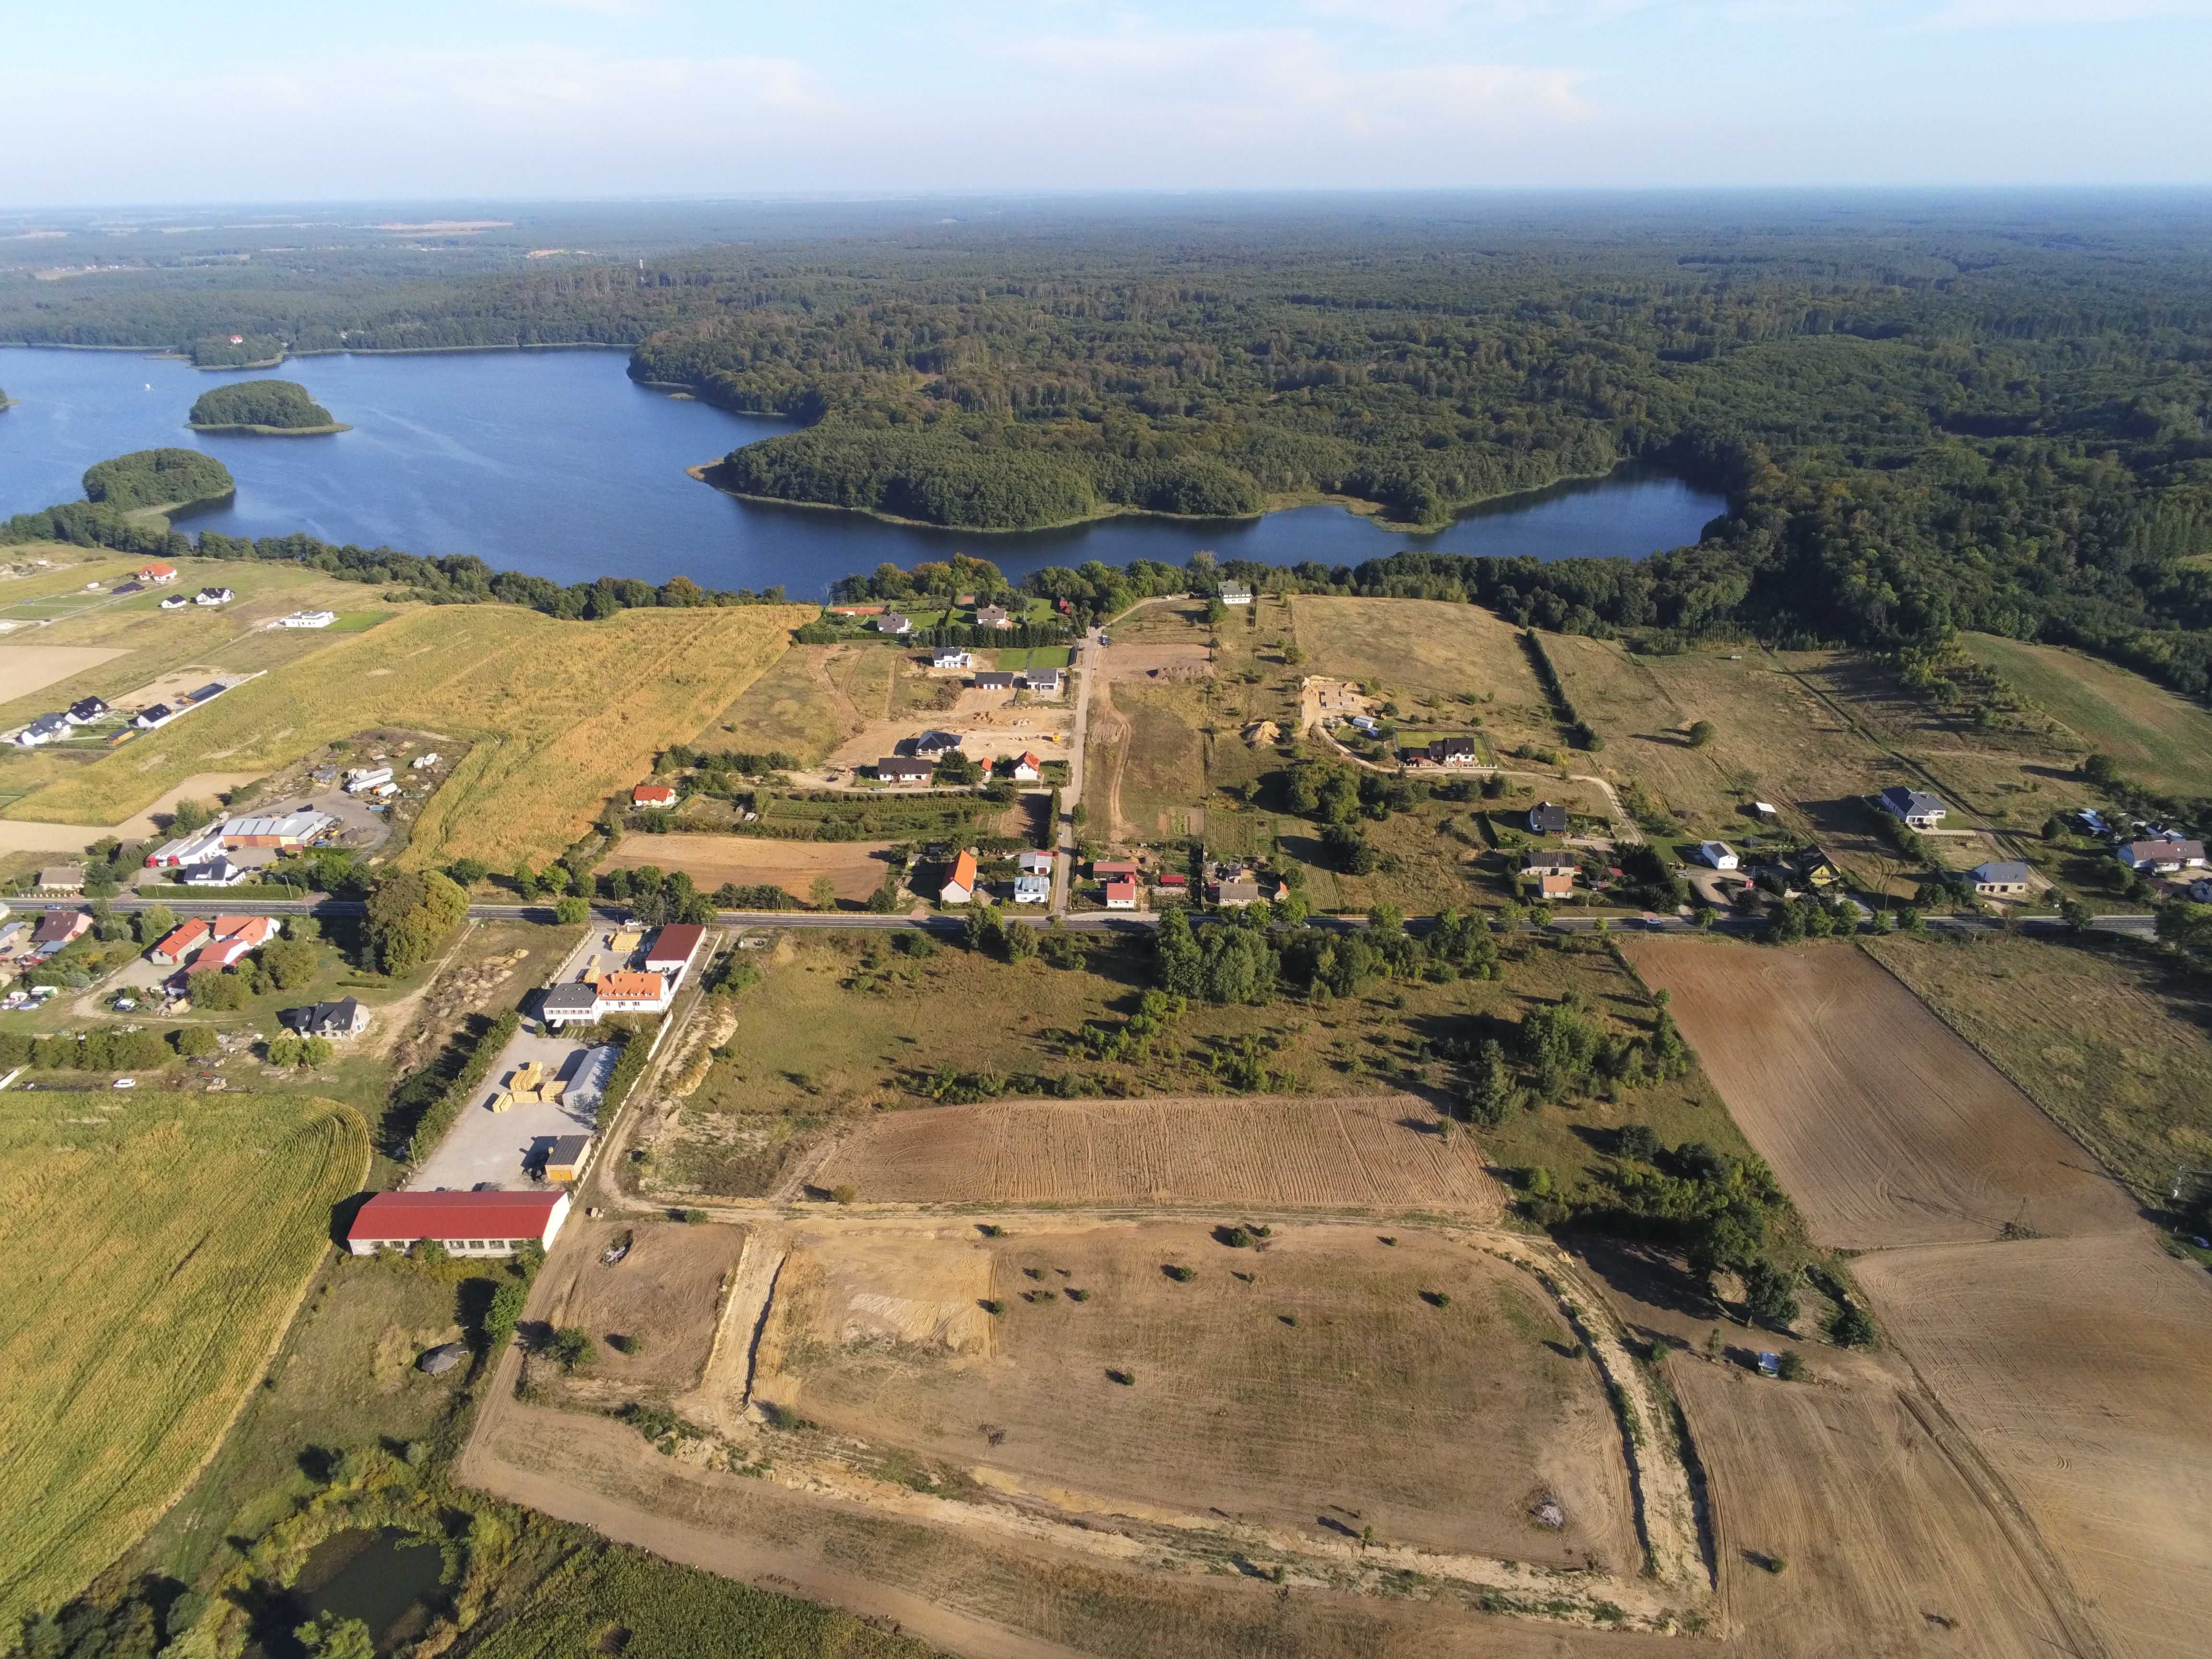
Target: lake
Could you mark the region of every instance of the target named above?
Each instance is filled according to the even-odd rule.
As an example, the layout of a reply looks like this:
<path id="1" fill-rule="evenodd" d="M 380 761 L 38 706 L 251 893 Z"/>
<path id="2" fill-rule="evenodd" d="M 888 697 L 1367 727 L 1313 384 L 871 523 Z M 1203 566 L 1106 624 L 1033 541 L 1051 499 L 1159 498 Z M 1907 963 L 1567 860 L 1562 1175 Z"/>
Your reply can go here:
<path id="1" fill-rule="evenodd" d="M 889 562 L 903 566 L 963 550 L 994 560 L 1014 580 L 1045 565 L 1150 558 L 1179 565 L 1200 548 L 1263 562 L 1347 564 L 1411 547 L 1506 556 L 1638 556 L 1693 541 L 1726 501 L 1669 476 L 1636 469 L 1489 503 L 1431 537 L 1389 533 L 1334 505 L 1305 507 L 1249 520 L 1202 524 L 1130 516 L 1056 531 L 1002 536 L 888 525 L 859 514 L 742 503 L 689 477 L 683 470 L 790 427 L 775 420 L 733 415 L 631 383 L 622 350 L 561 350 L 308 357 L 273 370 L 210 372 L 133 352 L 0 349 L 0 386 L 18 405 L 0 413 L 0 516 L 79 498 L 83 469 L 113 454 L 161 445 L 201 448 L 221 457 L 239 483 L 231 505 L 193 514 L 184 527 L 255 536 L 304 531 L 326 540 L 433 555 L 472 553 L 491 564 L 571 582 L 612 574 L 660 580 L 680 573 L 715 588 L 787 586 L 794 597 L 821 598 L 835 579 Z M 212 384 L 271 375 L 299 381 L 352 431 L 313 439 L 193 434 L 185 425 L 191 403 Z"/>

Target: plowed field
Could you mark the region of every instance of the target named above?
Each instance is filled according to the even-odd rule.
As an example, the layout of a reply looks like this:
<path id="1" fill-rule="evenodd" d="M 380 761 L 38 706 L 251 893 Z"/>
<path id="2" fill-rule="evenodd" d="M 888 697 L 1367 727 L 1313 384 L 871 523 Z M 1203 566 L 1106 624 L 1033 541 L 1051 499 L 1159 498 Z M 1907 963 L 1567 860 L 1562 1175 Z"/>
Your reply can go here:
<path id="1" fill-rule="evenodd" d="M 1990 1238 L 2009 1222 L 2047 1234 L 2108 1232 L 2137 1225 L 2131 1200 L 2036 1105 L 1857 947 L 1841 944 L 1779 951 L 1705 941 L 1636 939 L 1622 950 L 1649 984 L 1674 993 L 1673 1012 L 1747 1138 L 1774 1168 L 1820 1244 L 1844 1249 Z"/>
<path id="2" fill-rule="evenodd" d="M 1434 1132 L 1435 1113 L 1422 1102 L 1403 1096 L 1327 1100 L 1248 1100 L 1213 1097 L 1015 1103 L 915 1110 L 876 1119 L 842 1144 L 811 1180 L 824 1188 L 850 1183 L 865 1200 L 899 1202 L 1143 1202 L 1449 1211 L 1492 1220 L 1500 1212 L 1501 1195 L 1473 1135 L 1441 1141 Z"/>
<path id="3" fill-rule="evenodd" d="M 2200 1267 L 2166 1257 L 2142 1227 L 2120 1236 L 1881 1252 L 1856 1262 L 1855 1271 L 1917 1370 L 2012 1488 L 2087 1602 L 2113 1655 L 2171 1659 L 2212 1652 L 2212 1286 Z"/>

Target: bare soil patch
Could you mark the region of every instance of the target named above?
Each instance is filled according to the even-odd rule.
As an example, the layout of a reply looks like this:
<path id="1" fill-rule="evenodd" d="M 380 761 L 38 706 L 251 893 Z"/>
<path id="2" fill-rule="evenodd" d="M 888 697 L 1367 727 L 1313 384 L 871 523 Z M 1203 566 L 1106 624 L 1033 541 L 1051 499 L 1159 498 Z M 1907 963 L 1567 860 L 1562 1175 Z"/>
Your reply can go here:
<path id="1" fill-rule="evenodd" d="M 1121 641 L 1092 655 L 1093 669 L 1104 684 L 1127 681 L 1183 682 L 1210 678 L 1212 672 L 1212 653 L 1201 637 L 1164 642 L 1138 643 Z"/>
<path id="2" fill-rule="evenodd" d="M 864 900 L 880 885 L 886 868 L 883 857 L 891 842 L 808 842 L 731 835 L 673 833 L 627 837 L 605 860 L 604 867 L 633 869 L 649 865 L 667 872 L 681 871 L 690 875 L 699 890 L 710 893 L 726 883 L 739 885 L 777 885 L 801 900 L 808 897 L 812 883 L 822 875 L 831 877 L 840 899 Z"/>
<path id="3" fill-rule="evenodd" d="M 760 1346 L 754 1398 L 836 1435 L 969 1467 L 977 1483 L 1070 1511 L 1176 1519 L 1211 1512 L 1249 1524 L 1392 1544 L 1632 1572 L 1641 1559 L 1617 1429 L 1595 1366 L 1574 1347 L 1575 1334 L 1531 1278 L 1468 1246 L 1411 1234 L 1389 1248 L 1356 1227 L 1281 1228 L 1258 1249 L 1229 1250 L 1194 1224 L 1029 1222 L 994 1240 L 970 1230 L 818 1230 L 796 1242 L 784 1262 Z M 1547 1528 L 1530 1516 L 1532 1492 L 1555 1498 L 1565 1524 Z M 1189 1267 L 1188 1283 L 1164 1273 L 1166 1263 Z"/>
<path id="4" fill-rule="evenodd" d="M 1433 1109 L 1409 1095 L 1316 1100 L 1183 1098 L 1004 1103 L 916 1110 L 873 1119 L 841 1143 L 812 1178 L 824 1187 L 850 1183 L 866 1200 L 891 1202 L 1152 1203 L 1448 1211 L 1495 1219 L 1503 1199 L 1473 1135 L 1439 1139 Z"/>
<path id="5" fill-rule="evenodd" d="M 580 1249 L 563 1258 L 573 1267 L 562 1288 L 556 1324 L 582 1327 L 599 1349 L 586 1387 L 596 1393 L 611 1387 L 676 1393 L 698 1385 L 713 1348 L 722 1299 L 744 1247 L 746 1233 L 740 1226 L 641 1220 L 579 1221 Z M 602 1252 L 627 1234 L 630 1249 L 618 1263 L 601 1265 Z M 641 1346 L 625 1353 L 610 1340 L 616 1335 L 633 1339 Z"/>
<path id="6" fill-rule="evenodd" d="M 2212 1426 L 2203 1406 L 2212 1385 L 2212 1287 L 2200 1267 L 2166 1256 L 2145 1228 L 2122 1235 L 1882 1252 L 1855 1267 L 1890 1333 L 2019 1498 L 2087 1603 L 2113 1655 L 2191 1656 L 2212 1650 Z"/>
<path id="7" fill-rule="evenodd" d="M 1829 1247 L 1853 1248 L 1992 1238 L 2009 1222 L 2049 1234 L 2109 1232 L 2137 1226 L 2133 1203 L 2036 1105 L 1863 951 L 1848 944 L 1776 951 L 1722 942 L 1643 939 L 1623 943 L 1623 953 L 1649 984 L 1674 993 L 1673 1011 L 1744 1132 L 1797 1202 L 1814 1240 Z"/>
<path id="8" fill-rule="evenodd" d="M 46 686 L 98 665 L 124 653 L 123 650 L 82 647 L 17 645 L 0 645 L 0 705 L 29 696 Z"/>

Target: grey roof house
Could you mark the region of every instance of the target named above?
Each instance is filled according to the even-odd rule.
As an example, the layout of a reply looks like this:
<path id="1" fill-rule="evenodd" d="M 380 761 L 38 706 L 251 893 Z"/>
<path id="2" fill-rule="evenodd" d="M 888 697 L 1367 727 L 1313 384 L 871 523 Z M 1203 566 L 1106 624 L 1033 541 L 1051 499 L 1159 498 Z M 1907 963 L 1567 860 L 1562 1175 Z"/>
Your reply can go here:
<path id="1" fill-rule="evenodd" d="M 1568 816 L 1565 805 L 1545 801 L 1532 808 L 1528 816 L 1528 828 L 1532 833 L 1541 835 L 1564 834 L 1568 827 Z"/>
<path id="2" fill-rule="evenodd" d="M 1948 809 L 1940 799 L 1931 794 L 1899 785 L 1885 788 L 1877 799 L 1881 807 L 1911 828 L 1917 830 L 1934 828 L 1947 816 Z"/>

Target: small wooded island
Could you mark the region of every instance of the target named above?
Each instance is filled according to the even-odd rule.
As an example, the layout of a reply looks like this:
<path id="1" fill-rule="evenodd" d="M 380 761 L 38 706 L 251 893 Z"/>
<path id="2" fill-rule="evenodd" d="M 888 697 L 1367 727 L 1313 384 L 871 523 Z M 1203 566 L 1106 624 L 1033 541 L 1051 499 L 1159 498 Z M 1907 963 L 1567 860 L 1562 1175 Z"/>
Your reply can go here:
<path id="1" fill-rule="evenodd" d="M 240 432 L 274 435 L 320 435 L 349 430 L 346 425 L 339 423 L 297 383 L 279 380 L 260 380 L 231 383 L 211 389 L 195 402 L 189 415 L 190 427 L 204 432 Z"/>

